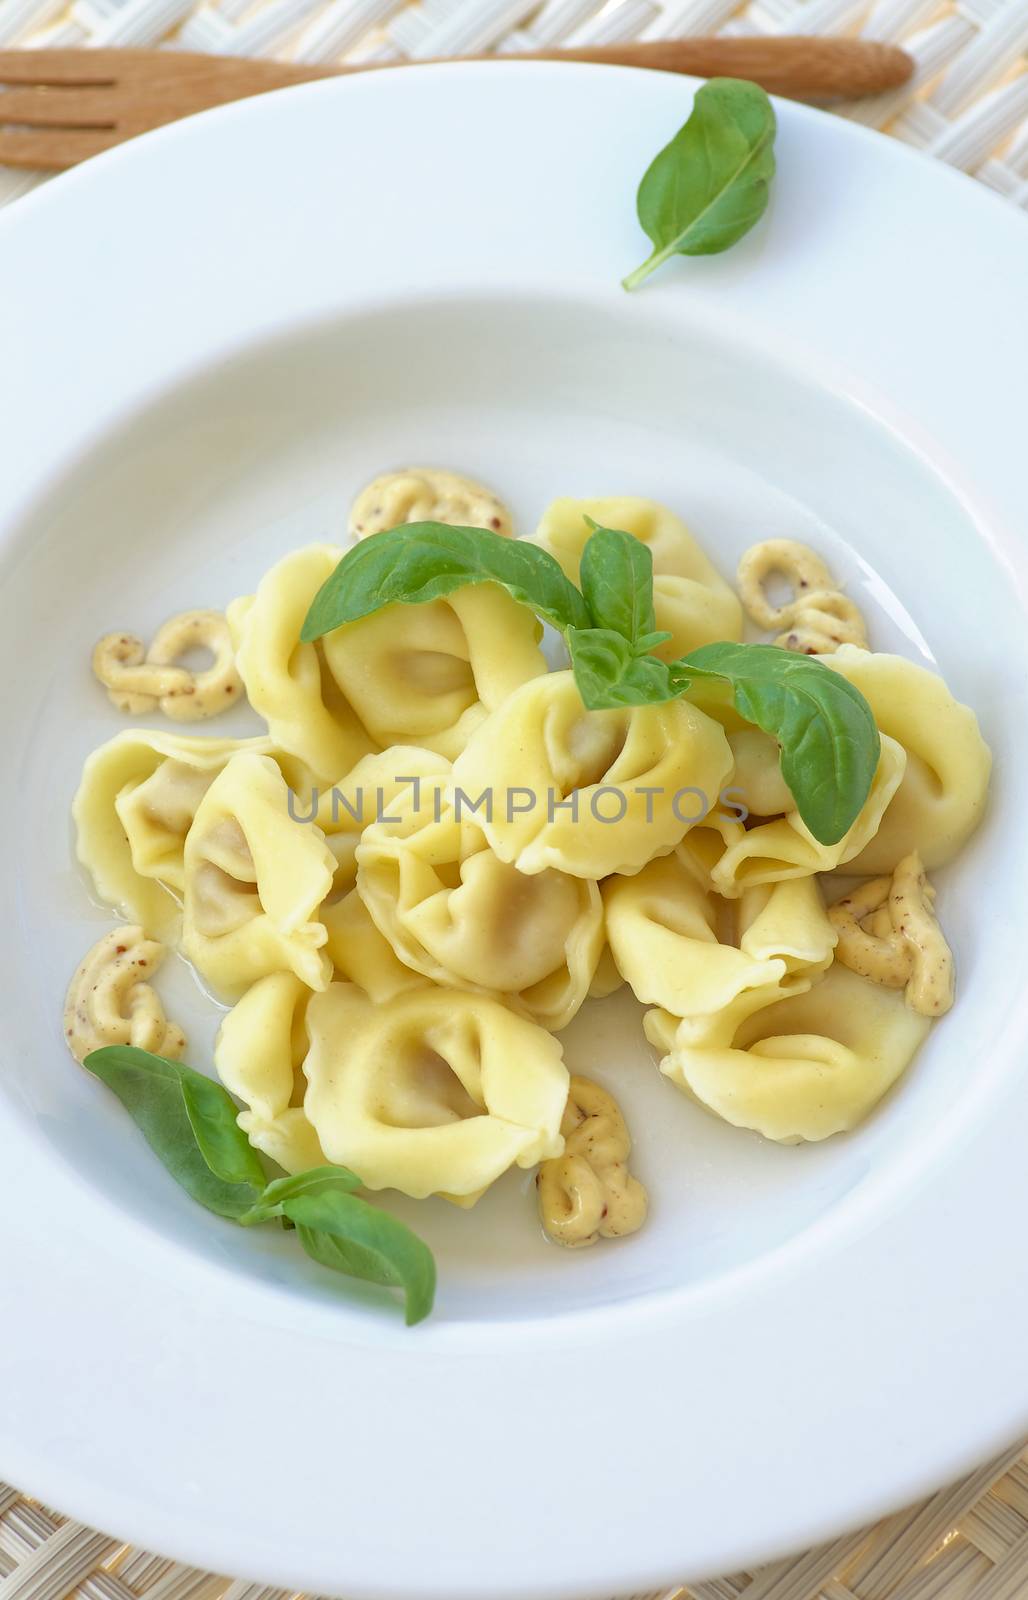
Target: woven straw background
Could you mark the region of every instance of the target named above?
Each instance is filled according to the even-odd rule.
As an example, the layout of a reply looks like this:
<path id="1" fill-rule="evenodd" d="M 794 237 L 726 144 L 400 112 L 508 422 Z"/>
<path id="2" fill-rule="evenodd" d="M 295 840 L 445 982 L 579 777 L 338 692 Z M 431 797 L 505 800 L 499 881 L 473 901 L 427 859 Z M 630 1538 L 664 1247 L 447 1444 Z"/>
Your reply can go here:
<path id="1" fill-rule="evenodd" d="M 382 60 L 707 33 L 854 33 L 904 45 L 918 61 L 910 87 L 849 107 L 845 113 L 967 171 L 1028 212 L 1028 0 L 748 0 L 543 0 L 188 0 L 7 0 L 0 0 L 0 46 L 157 46 L 318 62 L 369 59 Z M 1028 1451 L 1019 1446 L 957 1486 L 860 1533 L 761 1570 L 632 1600 L 1028 1600 Z M 287 1593 L 186 1568 L 79 1525 L 0 1483 L 0 1600 L 286 1600 Z M 30 190 L 41 179 L 0 169 L 0 206 Z"/>

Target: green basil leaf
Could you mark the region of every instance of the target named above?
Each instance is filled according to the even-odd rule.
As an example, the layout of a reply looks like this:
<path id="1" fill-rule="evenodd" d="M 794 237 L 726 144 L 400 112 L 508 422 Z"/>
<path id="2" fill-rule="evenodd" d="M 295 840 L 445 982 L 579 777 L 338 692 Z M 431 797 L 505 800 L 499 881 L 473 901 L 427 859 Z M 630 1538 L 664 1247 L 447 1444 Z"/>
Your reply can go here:
<path id="1" fill-rule="evenodd" d="M 349 1193 L 360 1187 L 360 1178 L 343 1166 L 324 1165 L 268 1182 L 256 1204 L 238 1220 L 248 1226 L 279 1216 L 288 1221 L 284 1214 L 285 1202 L 300 1194 L 317 1193 L 328 1190 Z"/>
<path id="2" fill-rule="evenodd" d="M 655 630 L 653 595 L 653 566 L 651 552 L 643 542 L 625 531 L 602 527 L 589 520 L 594 530 L 585 546 L 580 564 L 579 582 L 595 628 L 615 631 L 627 639 L 635 651 L 639 652 L 639 641 Z"/>
<path id="3" fill-rule="evenodd" d="M 645 634 L 635 640 L 635 652 L 641 654 L 650 652 L 660 645 L 670 640 L 673 636 L 670 632 L 666 631 L 655 630 L 655 631 Z"/>
<path id="4" fill-rule="evenodd" d="M 344 624 L 362 618 L 392 603 L 421 604 L 443 597 L 468 584 L 497 583 L 515 598 L 563 631 L 572 626 L 589 627 L 590 619 L 585 601 L 554 558 L 537 546 L 478 528 L 425 522 L 405 525 L 370 536 L 348 550 L 312 601 L 301 634 L 301 640 L 314 641 Z"/>
<path id="5" fill-rule="evenodd" d="M 436 1278 L 435 1260 L 427 1246 L 404 1223 L 353 1195 L 330 1189 L 296 1194 L 282 1203 L 285 1215 L 295 1223 L 302 1246 L 310 1256 L 324 1266 L 361 1280 L 404 1289 L 408 1326 L 426 1318 L 433 1306 Z"/>
<path id="6" fill-rule="evenodd" d="M 818 841 L 829 846 L 840 841 L 855 821 L 870 792 L 880 754 L 880 736 L 871 708 L 860 692 L 841 675 L 815 659 L 774 645 L 715 643 L 701 647 L 685 656 L 678 665 L 693 677 L 712 676 L 727 681 L 732 687 L 735 708 L 741 716 L 777 739 L 781 747 L 781 769 L 803 822 Z"/>
<path id="7" fill-rule="evenodd" d="M 226 1126 L 218 1112 L 217 1133 L 208 1112 L 198 1108 L 211 1105 L 204 1089 L 197 1089 L 196 1079 L 226 1098 L 235 1116 L 235 1108 L 224 1089 L 185 1066 L 132 1046 L 111 1046 L 89 1053 L 82 1064 L 115 1093 L 171 1176 L 200 1204 L 218 1215 L 236 1220 L 257 1202 L 264 1185 L 263 1170 L 251 1182 L 226 1179 L 210 1168 L 196 1134 L 183 1089 L 187 1082 L 193 1090 L 194 1112 L 205 1127 L 207 1142 L 227 1169 L 244 1166 L 241 1155 L 228 1158 Z M 240 1140 L 246 1138 L 237 1128 Z"/>
<path id="8" fill-rule="evenodd" d="M 675 698 L 688 686 L 689 680 L 677 664 L 667 664 L 650 655 L 639 655 L 621 634 L 611 629 L 569 629 L 567 640 L 577 687 L 586 708 L 592 710 L 657 703 Z"/>
<path id="9" fill-rule="evenodd" d="M 638 220 L 655 247 L 649 258 L 623 281 L 625 289 L 633 289 L 673 254 L 706 255 L 728 250 L 752 228 L 765 211 L 775 167 L 773 148 L 776 126 L 774 110 L 765 91 L 749 81 L 724 78 L 711 80 L 696 92 L 692 114 L 668 145 L 657 154 L 641 181 L 637 198 Z"/>
<path id="10" fill-rule="evenodd" d="M 266 1175 L 257 1154 L 237 1123 L 238 1108 L 222 1085 L 188 1068 L 182 1068 L 181 1091 L 189 1120 L 201 1154 L 212 1172 L 226 1183 L 264 1186 Z"/>

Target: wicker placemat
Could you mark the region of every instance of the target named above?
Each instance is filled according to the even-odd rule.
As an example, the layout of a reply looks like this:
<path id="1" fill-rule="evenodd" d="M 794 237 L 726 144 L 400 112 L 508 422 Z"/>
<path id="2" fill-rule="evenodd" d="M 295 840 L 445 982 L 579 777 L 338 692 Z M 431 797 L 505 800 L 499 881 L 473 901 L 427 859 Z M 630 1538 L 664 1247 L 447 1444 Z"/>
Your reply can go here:
<path id="1" fill-rule="evenodd" d="M 216 0 L 0 0 L 0 45 L 145 46 L 157 44 L 318 62 L 339 59 L 384 59 L 704 33 L 855 33 L 905 45 L 919 65 L 910 87 L 848 108 L 847 114 L 965 170 L 1028 211 L 1028 0 L 753 0 L 531 0 Z M 1019 1447 L 959 1485 L 854 1536 L 764 1569 L 634 1600 L 1028 1600 L 1028 1451 Z M 279 1600 L 287 1594 L 184 1567 L 90 1530 L 0 1484 L 0 1600 Z M 0 168 L 0 205 L 17 198 L 42 180 Z"/>
<path id="2" fill-rule="evenodd" d="M 1028 1594 L 1028 1449 L 1018 1446 L 958 1485 L 855 1535 L 754 1572 L 632 1597 L 636 1600 L 1023 1600 Z M 0 1600 L 198 1600 L 285 1600 L 290 1591 L 239 1582 L 173 1563 L 75 1523 L 0 1483 Z"/>

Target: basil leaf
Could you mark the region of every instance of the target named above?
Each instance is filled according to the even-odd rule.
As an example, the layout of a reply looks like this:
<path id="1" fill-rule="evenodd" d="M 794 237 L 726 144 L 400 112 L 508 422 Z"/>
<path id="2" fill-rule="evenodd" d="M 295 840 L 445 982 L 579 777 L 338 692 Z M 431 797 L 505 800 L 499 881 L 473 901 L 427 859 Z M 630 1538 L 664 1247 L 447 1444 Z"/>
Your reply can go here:
<path id="1" fill-rule="evenodd" d="M 657 630 L 637 638 L 635 642 L 635 652 L 640 654 L 650 652 L 673 637 L 671 632 Z"/>
<path id="2" fill-rule="evenodd" d="M 773 148 L 776 126 L 774 110 L 765 91 L 749 81 L 724 78 L 711 80 L 696 92 L 692 114 L 668 145 L 655 157 L 640 183 L 637 199 L 638 220 L 655 247 L 646 261 L 622 281 L 625 288 L 632 290 L 673 254 L 710 255 L 729 249 L 752 228 L 765 211 L 775 167 Z"/>
<path id="3" fill-rule="evenodd" d="M 571 626 L 589 627 L 590 617 L 584 599 L 551 555 L 534 545 L 480 529 L 424 521 L 387 530 L 364 539 L 347 552 L 312 601 L 300 637 L 310 642 L 346 623 L 360 619 L 392 603 L 421 604 L 443 597 L 466 585 L 493 581 L 562 631 Z"/>
<path id="4" fill-rule="evenodd" d="M 667 664 L 652 655 L 636 654 L 631 644 L 619 633 L 610 628 L 569 629 L 567 640 L 577 687 L 586 708 L 592 710 L 657 703 L 675 698 L 688 686 L 689 680 L 676 664 Z"/>
<path id="5" fill-rule="evenodd" d="M 205 1128 L 205 1145 L 216 1152 L 224 1170 L 243 1170 L 244 1162 L 239 1150 L 233 1158 L 226 1153 L 229 1140 L 222 1111 L 210 1117 L 211 1098 L 195 1084 L 197 1079 L 228 1101 L 234 1119 L 235 1107 L 227 1093 L 216 1084 L 186 1066 L 131 1046 L 110 1046 L 89 1053 L 82 1064 L 115 1093 L 171 1176 L 200 1204 L 218 1215 L 236 1220 L 256 1202 L 264 1185 L 264 1171 L 256 1171 L 253 1181 L 228 1180 L 210 1168 L 196 1134 L 183 1089 L 188 1083 L 193 1092 L 194 1113 Z M 245 1142 L 245 1136 L 237 1129 L 238 1138 Z"/>
<path id="6" fill-rule="evenodd" d="M 256 1204 L 238 1220 L 248 1226 L 277 1217 L 284 1217 L 284 1203 L 300 1194 L 321 1192 L 326 1190 L 347 1193 L 360 1188 L 360 1178 L 344 1167 L 331 1165 L 325 1165 L 268 1182 Z"/>
<path id="7" fill-rule="evenodd" d="M 821 844 L 839 843 L 855 821 L 870 792 L 880 754 L 880 736 L 871 708 L 858 690 L 841 675 L 813 658 L 772 645 L 716 643 L 700 647 L 683 658 L 678 665 L 691 676 L 715 676 L 731 684 L 735 708 L 740 715 L 777 739 L 781 747 L 781 770 L 804 824 Z"/>
<path id="8" fill-rule="evenodd" d="M 188 1118 L 201 1154 L 212 1173 L 228 1184 L 251 1184 L 260 1187 L 266 1183 L 266 1175 L 257 1154 L 237 1123 L 238 1108 L 225 1089 L 218 1083 L 188 1068 L 182 1068 L 181 1090 Z"/>
<path id="9" fill-rule="evenodd" d="M 653 565 L 651 552 L 643 542 L 625 531 L 603 527 L 588 519 L 594 530 L 585 546 L 580 564 L 579 582 L 595 628 L 615 631 L 629 641 L 635 651 L 640 652 L 640 641 L 655 631 L 653 596 Z"/>
<path id="10" fill-rule="evenodd" d="M 433 1306 L 436 1278 L 435 1260 L 427 1246 L 404 1223 L 353 1195 L 330 1189 L 297 1194 L 283 1201 L 284 1214 L 296 1224 L 298 1237 L 305 1251 L 317 1262 L 341 1273 L 373 1283 L 402 1288 L 405 1295 L 406 1322 L 409 1326 L 427 1317 Z"/>
<path id="11" fill-rule="evenodd" d="M 407 1321 L 410 1325 L 430 1314 L 437 1276 L 433 1257 L 427 1246 L 402 1223 L 351 1194 L 361 1179 L 344 1167 L 327 1165 L 267 1182 L 262 1167 L 235 1120 L 237 1108 L 224 1087 L 186 1066 L 132 1046 L 109 1046 L 88 1054 L 84 1066 L 113 1090 L 167 1170 L 195 1201 L 217 1214 L 247 1226 L 280 1217 L 284 1227 L 295 1227 L 303 1248 L 315 1261 L 351 1276 L 404 1289 Z"/>

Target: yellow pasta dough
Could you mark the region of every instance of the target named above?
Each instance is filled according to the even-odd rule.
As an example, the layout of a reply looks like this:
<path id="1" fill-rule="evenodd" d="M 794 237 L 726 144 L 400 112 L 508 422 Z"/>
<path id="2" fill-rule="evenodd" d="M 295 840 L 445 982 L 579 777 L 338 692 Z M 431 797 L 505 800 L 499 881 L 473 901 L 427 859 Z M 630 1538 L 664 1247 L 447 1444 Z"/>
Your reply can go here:
<path id="1" fill-rule="evenodd" d="M 516 687 L 548 670 L 539 645 L 542 630 L 530 608 L 519 605 L 499 585 L 484 583 L 459 589 L 444 599 L 420 605 L 394 605 L 333 631 L 322 640 L 325 660 L 333 681 L 379 745 L 418 744 L 451 758 L 463 749 L 471 733 Z"/>
<path id="2" fill-rule="evenodd" d="M 577 584 L 583 551 L 592 531 L 587 517 L 604 526 L 629 532 L 651 551 L 654 576 L 653 594 L 656 628 L 673 636 L 653 652 L 668 662 L 705 643 L 741 639 L 742 613 L 741 602 L 678 517 L 657 502 L 635 497 L 583 499 L 557 499 L 547 509 L 532 541 L 554 556 L 570 580 Z"/>
<path id="3" fill-rule="evenodd" d="M 274 972 L 255 982 L 222 1021 L 215 1044 L 214 1063 L 221 1081 L 247 1108 L 238 1115 L 238 1123 L 252 1144 L 292 1174 L 326 1162 L 316 1135 L 302 1110 L 306 1082 L 301 1069 L 309 1044 L 304 1020 L 311 990 L 291 972 Z"/>
<path id="4" fill-rule="evenodd" d="M 425 780 L 447 776 L 452 770 L 449 761 L 437 754 L 416 746 L 395 745 L 388 750 L 363 757 L 348 774 L 329 787 L 319 791 L 316 808 L 311 818 L 323 831 L 337 863 L 335 891 L 350 887 L 357 881 L 356 849 L 366 827 L 392 816 L 399 798 L 409 796 L 417 802 Z"/>
<path id="5" fill-rule="evenodd" d="M 833 846 L 819 842 L 804 824 L 794 803 L 784 815 L 747 828 L 736 826 L 726 829 L 724 850 L 710 868 L 711 881 L 718 892 L 726 896 L 736 896 L 748 887 L 829 871 L 854 860 L 876 834 L 886 809 L 901 783 L 906 763 L 905 751 L 897 742 L 882 734 L 880 759 L 868 798 L 847 834 Z M 767 761 L 777 764 L 779 752 L 770 739 Z"/>
<path id="6" fill-rule="evenodd" d="M 312 599 L 340 561 L 343 550 L 328 545 L 311 545 L 287 555 L 264 575 L 255 594 L 231 602 L 226 613 L 236 653 L 236 663 L 253 709 L 267 722 L 271 738 L 285 750 L 299 756 L 320 780 L 330 782 L 348 772 L 360 758 L 376 745 L 333 680 L 325 662 L 323 642 L 301 643 L 300 632 Z"/>
<path id="7" fill-rule="evenodd" d="M 445 779 L 424 785 L 418 806 L 410 793 L 395 811 L 396 821 L 383 821 L 366 829 L 357 848 L 357 889 L 378 927 L 402 961 L 437 984 L 495 994 L 546 1027 L 560 1030 L 577 1013 L 588 993 L 603 944 L 603 913 L 597 884 L 549 868 L 529 877 L 498 858 L 475 822 L 459 816 L 454 803 L 445 797 Z"/>
<path id="8" fill-rule="evenodd" d="M 728 942 L 718 942 L 718 900 L 703 889 L 675 854 L 651 862 L 634 877 L 609 877 L 603 889 L 607 936 L 617 966 L 640 1002 L 662 1006 L 680 1016 L 721 1010 L 743 989 L 773 983 L 785 976 L 785 962 L 755 958 Z"/>
<path id="9" fill-rule="evenodd" d="M 321 918 L 329 935 L 325 948 L 337 976 L 355 983 L 365 991 L 373 1001 L 385 1001 L 406 990 L 427 986 L 429 979 L 400 960 L 389 941 L 380 931 L 356 889 L 351 889 L 348 893 L 322 907 Z"/>
<path id="10" fill-rule="evenodd" d="M 898 1080 L 953 993 L 953 965 L 924 872 L 952 859 L 984 813 L 991 758 L 974 715 L 925 667 L 840 641 L 865 637 L 862 620 L 815 554 L 788 540 L 751 549 L 740 569 L 749 612 L 792 649 L 840 648 L 820 659 L 865 696 L 881 733 L 881 753 L 868 797 L 844 839 L 824 846 L 802 822 L 773 737 L 743 719 L 727 683 L 697 679 L 678 700 L 587 711 L 571 670 L 548 671 L 538 617 L 495 582 L 472 583 L 423 604 L 391 603 L 308 644 L 300 636 L 311 602 L 344 556 L 339 546 L 316 543 L 289 553 L 225 613 L 186 613 L 178 641 L 215 626 L 222 667 L 231 657 L 268 735 L 242 740 L 124 731 L 88 757 L 73 807 L 80 857 L 101 896 L 131 921 L 94 945 L 71 981 L 63 1025 L 78 1059 L 102 1042 L 128 1042 L 178 1057 L 186 1043 L 148 981 L 174 942 L 213 991 L 230 1000 L 213 1052 L 220 1080 L 243 1104 L 237 1121 L 252 1145 L 292 1174 L 330 1162 L 350 1167 L 365 1187 L 471 1205 L 508 1169 L 537 1167 L 545 1226 L 567 1245 L 632 1231 L 646 1215 L 645 1193 L 626 1168 L 630 1140 L 615 1099 L 583 1078 L 571 1081 L 556 1037 L 586 1002 L 627 984 L 647 1010 L 643 1025 L 669 1081 L 721 1119 L 781 1143 L 821 1140 L 857 1126 Z M 655 626 L 672 636 L 654 652 L 668 662 L 706 643 L 741 639 L 741 602 L 677 516 L 653 500 L 623 497 L 551 502 L 532 539 L 576 585 L 593 524 L 626 531 L 651 553 Z M 418 469 L 374 479 L 354 505 L 351 532 L 369 539 L 386 526 L 428 518 L 512 533 L 508 513 L 492 492 L 446 471 Z M 111 635 L 97 658 L 120 703 L 155 688 L 133 678 L 137 640 Z M 818 875 L 839 870 L 866 880 L 826 913 Z M 792 578 L 794 598 L 778 608 L 764 586 L 773 571 Z M 161 694 L 185 696 L 187 672 L 173 663 Z M 807 783 L 832 781 L 812 760 Z"/>
<path id="11" fill-rule="evenodd" d="M 513 1165 L 528 1168 L 564 1149 L 560 1129 L 570 1080 L 559 1044 L 551 1035 L 488 997 L 432 988 L 418 989 L 376 1006 L 356 985 L 336 983 L 309 1001 L 306 1023 L 312 1045 L 304 1067 L 308 1083 L 304 1106 L 328 1160 L 349 1166 L 369 1189 L 395 1188 L 415 1198 L 442 1193 L 464 1205 L 472 1205 L 488 1185 Z"/>
<path id="12" fill-rule="evenodd" d="M 482 725 L 454 766 L 454 780 L 472 800 L 485 791 L 492 791 L 491 817 L 483 814 L 481 826 L 496 855 L 530 875 L 553 867 L 577 877 L 598 879 L 614 872 L 631 873 L 672 848 L 716 797 L 731 768 L 731 752 L 721 726 L 684 700 L 600 711 L 585 710 L 571 671 L 552 673 L 517 689 Z"/>
<path id="13" fill-rule="evenodd" d="M 750 998 L 750 1008 L 731 1008 L 712 1026 L 703 1018 L 699 1028 L 659 1010 L 646 1013 L 646 1037 L 665 1053 L 659 1067 L 669 1079 L 718 1116 L 738 1127 L 753 1129 L 776 1142 L 818 1141 L 860 1124 L 903 1073 L 928 1032 L 930 1020 L 907 1007 L 900 992 L 880 987 L 836 963 L 822 979 L 804 991 L 765 1005 L 758 990 Z"/>
<path id="14" fill-rule="evenodd" d="M 608 941 L 619 968 L 641 1002 L 658 1005 L 680 1017 L 720 1013 L 746 990 L 781 985 L 786 978 L 819 975 L 830 964 L 837 937 L 827 916 L 815 881 L 807 878 L 747 890 L 738 904 L 727 903 L 706 892 L 677 854 L 652 862 L 635 877 L 607 879 L 603 890 Z"/>
<path id="15" fill-rule="evenodd" d="M 541 629 L 531 610 L 518 604 L 498 585 L 487 583 L 466 587 L 443 599 L 420 605 L 392 605 L 338 628 L 313 644 L 300 643 L 300 633 L 309 605 L 343 554 L 332 546 L 311 546 L 285 557 L 263 578 L 255 596 L 232 602 L 227 614 L 236 644 L 237 662 L 252 705 L 267 720 L 272 737 L 327 781 L 347 774 L 362 755 L 381 746 L 418 744 L 450 757 L 462 750 L 472 729 L 514 688 L 547 669 L 539 644 Z"/>
<path id="16" fill-rule="evenodd" d="M 823 658 L 825 664 L 848 679 L 866 698 L 882 733 L 897 741 L 907 756 L 903 778 L 877 829 L 849 865 L 852 872 L 873 875 L 892 871 L 900 859 L 917 850 L 926 869 L 931 870 L 951 861 L 980 822 L 985 809 L 992 756 L 980 732 L 975 712 L 956 701 L 940 676 L 902 657 L 865 651 L 850 644 Z"/>
<path id="17" fill-rule="evenodd" d="M 271 756 L 275 748 L 267 737 L 245 740 L 186 737 L 145 730 L 122 732 L 89 755 L 72 807 L 79 859 L 88 870 L 99 896 L 161 941 L 176 938 L 181 920 L 180 896 L 184 888 L 184 844 L 195 813 L 208 788 L 233 754 L 246 751 Z"/>
<path id="18" fill-rule="evenodd" d="M 317 825 L 296 823 L 289 815 L 287 786 L 277 766 L 269 757 L 242 752 L 232 757 L 204 795 L 186 839 L 184 856 L 185 888 L 182 945 L 185 954 L 218 992 L 235 996 L 258 978 L 279 970 L 291 971 L 311 988 L 325 988 L 331 977 L 331 965 L 324 948 L 328 934 L 317 913 L 332 886 L 335 861 Z"/>

